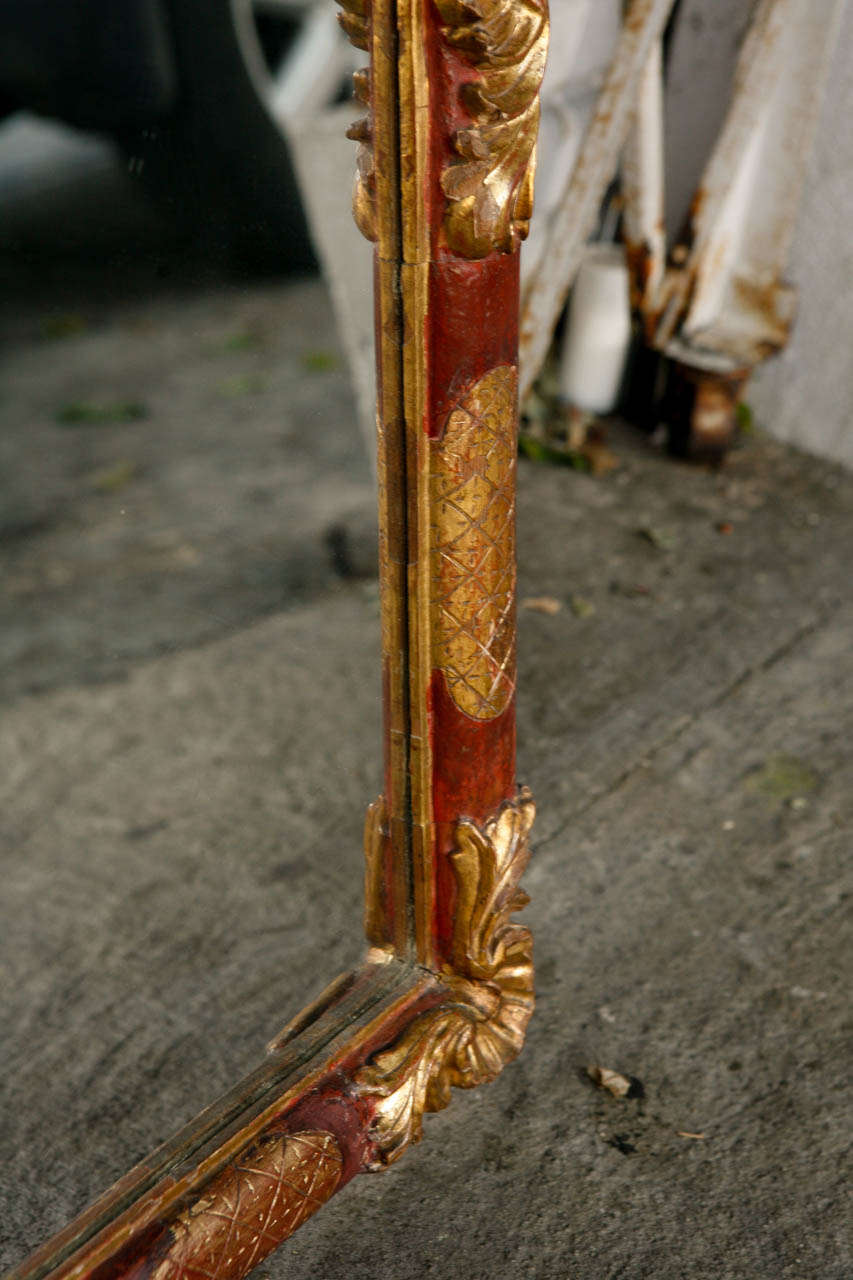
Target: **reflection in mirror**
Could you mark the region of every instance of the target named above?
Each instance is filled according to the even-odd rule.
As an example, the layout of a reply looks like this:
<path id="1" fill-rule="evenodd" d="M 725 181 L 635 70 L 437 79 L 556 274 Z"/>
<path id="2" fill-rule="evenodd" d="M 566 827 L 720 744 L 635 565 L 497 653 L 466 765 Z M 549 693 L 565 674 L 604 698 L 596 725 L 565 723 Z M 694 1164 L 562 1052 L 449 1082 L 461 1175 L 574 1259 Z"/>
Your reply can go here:
<path id="1" fill-rule="evenodd" d="M 112 134 L 87 133 L 15 108 L 0 125 L 0 417 L 0 701 L 0 795 L 3 890 L 0 896 L 0 1077 L 3 1081 L 5 1238 L 0 1267 L 12 1266 L 177 1127 L 256 1064 L 269 1037 L 329 979 L 361 957 L 361 830 L 365 800 L 379 792 L 378 610 L 373 479 L 328 298 L 310 263 L 282 125 L 271 113 L 317 32 L 308 9 L 273 15 L 228 5 L 242 44 L 240 139 L 254 187 L 210 177 L 211 159 L 234 144 L 217 131 L 225 111 L 203 113 L 210 151 L 202 165 L 189 117 L 170 108 L 156 129 L 137 119 L 84 121 Z M 281 212 L 253 200 L 263 151 L 276 148 L 284 189 L 263 193 Z M 67 89 L 66 100 L 47 108 L 69 120 L 102 109 Z M 181 83 L 182 48 L 172 49 L 185 104 L 200 103 L 202 68 Z M 322 92 L 338 98 L 344 67 Z M 246 51 L 265 56 L 266 82 Z"/>

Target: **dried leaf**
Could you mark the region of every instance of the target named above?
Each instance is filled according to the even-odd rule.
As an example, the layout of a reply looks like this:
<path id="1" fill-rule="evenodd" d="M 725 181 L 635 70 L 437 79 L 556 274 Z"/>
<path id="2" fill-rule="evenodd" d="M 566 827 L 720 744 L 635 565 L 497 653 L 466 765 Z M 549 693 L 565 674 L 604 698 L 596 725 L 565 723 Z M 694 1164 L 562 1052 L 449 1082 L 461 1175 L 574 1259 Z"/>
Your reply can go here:
<path id="1" fill-rule="evenodd" d="M 736 421 L 738 428 L 742 433 L 747 434 L 751 433 L 754 429 L 754 414 L 749 404 L 741 400 L 737 405 L 735 411 Z"/>
<path id="2" fill-rule="evenodd" d="M 41 324 L 41 333 L 44 338 L 50 340 L 60 340 L 78 335 L 86 330 L 88 321 L 84 315 L 77 313 L 62 313 L 46 317 Z"/>
<path id="3" fill-rule="evenodd" d="M 57 422 L 64 426 L 105 425 L 115 423 L 127 423 L 145 418 L 148 414 L 147 406 L 138 401 L 119 401 L 111 403 L 71 402 L 63 406 L 56 415 Z"/>
<path id="4" fill-rule="evenodd" d="M 234 352 L 254 349 L 260 345 L 259 335 L 251 329 L 237 330 L 228 336 L 223 343 L 223 350 L 227 352 Z"/>
<path id="5" fill-rule="evenodd" d="M 588 438 L 582 446 L 580 452 L 589 464 L 591 473 L 596 476 L 600 476 L 608 474 L 619 466 L 619 460 L 616 454 L 601 439 Z"/>
<path id="6" fill-rule="evenodd" d="M 587 1075 L 597 1086 L 608 1091 L 616 1098 L 635 1098 L 643 1096 L 644 1088 L 640 1080 L 635 1077 L 629 1077 L 609 1069 L 596 1065 L 592 1065 L 587 1068 Z"/>
<path id="7" fill-rule="evenodd" d="M 521 417 L 528 422 L 542 426 L 547 423 L 551 416 L 551 407 L 548 401 L 539 392 L 535 386 L 528 393 L 521 410 Z"/>
<path id="8" fill-rule="evenodd" d="M 582 619 L 590 617 L 594 615 L 596 611 L 595 606 L 592 602 L 577 594 L 572 594 L 570 601 L 571 607 L 575 616 Z"/>
<path id="9" fill-rule="evenodd" d="M 331 371 L 337 367 L 338 359 L 335 352 L 324 350 L 316 350 L 303 353 L 302 361 L 304 369 L 310 373 L 319 373 Z"/>
<path id="10" fill-rule="evenodd" d="M 220 394 L 229 397 L 238 397 L 255 394 L 264 390 L 267 384 L 266 378 L 262 374 L 247 373 L 233 376 L 222 381 L 219 385 Z"/>
<path id="11" fill-rule="evenodd" d="M 614 1134 L 605 1140 L 607 1144 L 626 1156 L 635 1153 L 637 1149 L 636 1145 L 629 1140 L 627 1135 L 623 1134 Z"/>
<path id="12" fill-rule="evenodd" d="M 577 470 L 590 471 L 589 461 L 581 454 L 548 442 L 529 432 L 522 431 L 519 435 L 518 445 L 520 454 L 535 462 L 550 462 L 570 467 Z"/>
<path id="13" fill-rule="evenodd" d="M 574 406 L 561 406 L 561 416 L 564 422 L 565 440 L 566 447 L 571 451 L 581 452 L 588 441 L 593 418 L 591 414 Z"/>
<path id="14" fill-rule="evenodd" d="M 638 529 L 638 534 L 659 551 L 672 551 L 678 546 L 678 538 L 673 531 L 651 526 L 645 526 Z"/>
<path id="15" fill-rule="evenodd" d="M 794 801 L 816 791 L 820 781 L 819 774 L 809 762 L 801 758 L 780 753 L 769 758 L 761 765 L 750 770 L 745 779 L 744 786 L 748 791 L 758 792 L 771 799 L 776 799 L 793 805 Z M 806 807 L 800 803 L 797 808 Z"/>
<path id="16" fill-rule="evenodd" d="M 554 615 L 562 609 L 562 602 L 554 597 L 546 596 L 539 597 L 530 597 L 526 598 L 521 601 L 521 608 L 549 615 Z"/>
<path id="17" fill-rule="evenodd" d="M 610 591 L 614 594 L 622 595 L 628 598 L 636 598 L 643 597 L 653 598 L 653 594 L 650 588 L 643 584 L 633 584 L 623 583 L 615 580 L 610 583 Z"/>
<path id="18" fill-rule="evenodd" d="M 90 477 L 90 484 L 97 491 L 103 493 L 113 493 L 122 489 L 137 475 L 139 468 L 137 463 L 128 459 L 121 459 L 113 465 L 94 472 Z"/>

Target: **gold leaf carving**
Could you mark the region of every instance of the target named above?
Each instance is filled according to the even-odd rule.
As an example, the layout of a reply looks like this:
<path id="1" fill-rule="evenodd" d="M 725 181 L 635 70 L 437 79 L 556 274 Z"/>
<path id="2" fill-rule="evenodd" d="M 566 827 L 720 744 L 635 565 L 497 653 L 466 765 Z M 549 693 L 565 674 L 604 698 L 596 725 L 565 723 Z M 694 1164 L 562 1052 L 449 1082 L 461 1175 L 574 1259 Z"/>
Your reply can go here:
<path id="1" fill-rule="evenodd" d="M 450 693 L 458 708 L 475 719 L 490 720 L 502 712 L 511 700 L 515 686 L 515 547 L 516 369 L 501 365 L 485 374 L 452 411 L 441 439 L 433 447 L 430 480 L 430 512 L 432 528 L 432 639 L 435 664 L 442 669 Z"/>
<path id="2" fill-rule="evenodd" d="M 375 211 L 376 191 L 375 161 L 372 143 L 372 117 L 370 95 L 370 73 L 366 68 L 353 73 L 354 97 L 369 109 L 368 116 L 357 121 L 346 130 L 347 137 L 360 143 L 357 156 L 357 170 L 353 192 L 353 215 L 359 229 L 366 238 L 372 241 L 377 239 L 376 215 Z M 369 52 L 370 9 L 369 0 L 338 0 L 343 10 L 337 17 L 353 46 Z"/>
<path id="3" fill-rule="evenodd" d="M 451 962 L 441 976 L 450 994 L 443 1004 L 416 1019 L 393 1046 L 379 1053 L 356 1077 L 361 1093 L 376 1099 L 372 1135 L 379 1152 L 374 1167 L 383 1167 L 397 1159 L 409 1143 L 420 1139 L 423 1112 L 440 1110 L 449 1103 L 451 1086 L 467 1088 L 493 1080 L 520 1051 L 534 1004 L 531 932 L 509 918 L 529 900 L 518 886 L 529 857 L 528 838 L 536 810 L 529 792 L 522 790 L 515 802 L 504 804 L 495 818 L 482 828 L 463 820 L 456 829 L 454 852 L 450 855 L 457 887 Z"/>
<path id="4" fill-rule="evenodd" d="M 338 1142 L 330 1132 L 307 1131 L 264 1138 L 214 1179 L 196 1204 L 179 1215 L 171 1227 L 173 1242 L 152 1272 L 151 1280 L 210 1280 L 215 1277 L 240 1280 L 330 1198 L 339 1183 L 343 1162 Z"/>
<path id="5" fill-rule="evenodd" d="M 341 6 L 344 11 L 338 15 L 338 22 L 346 33 L 350 41 L 355 47 L 367 52 L 369 51 L 369 32 L 370 10 L 368 0 L 340 0 Z"/>
<path id="6" fill-rule="evenodd" d="M 467 258 L 481 258 L 493 251 L 513 252 L 527 233 L 532 212 L 536 141 L 539 121 L 539 91 L 544 72 L 548 38 L 547 0 L 436 0 L 447 42 L 460 51 L 479 73 L 479 78 L 462 86 L 462 100 L 472 119 L 472 126 L 458 131 L 453 142 L 460 159 L 443 171 L 441 182 L 449 203 L 444 224 L 449 247 Z"/>

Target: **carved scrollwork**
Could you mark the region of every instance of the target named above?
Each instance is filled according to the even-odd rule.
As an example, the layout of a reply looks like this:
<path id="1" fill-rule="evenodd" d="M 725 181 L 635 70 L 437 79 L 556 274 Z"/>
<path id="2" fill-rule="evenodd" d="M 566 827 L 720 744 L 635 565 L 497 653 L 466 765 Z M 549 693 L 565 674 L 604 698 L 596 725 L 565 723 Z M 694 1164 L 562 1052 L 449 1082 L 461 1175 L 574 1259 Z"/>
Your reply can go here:
<path id="1" fill-rule="evenodd" d="M 529 930 L 509 918 L 530 900 L 518 885 L 529 858 L 528 838 L 536 810 L 529 792 L 522 790 L 515 802 L 508 803 L 482 828 L 463 820 L 456 829 L 456 847 L 450 856 L 458 890 L 450 964 L 441 975 L 449 996 L 441 1005 L 417 1018 L 393 1045 L 379 1053 L 355 1077 L 360 1093 L 376 1100 L 372 1134 L 378 1153 L 374 1168 L 384 1167 L 398 1158 L 409 1143 L 420 1140 L 423 1112 L 441 1110 L 449 1103 L 451 1087 L 469 1088 L 493 1080 L 520 1051 L 534 1004 L 532 942 Z"/>
<path id="2" fill-rule="evenodd" d="M 372 128 L 370 92 L 370 73 L 366 68 L 353 73 L 354 97 L 368 109 L 368 115 L 347 128 L 346 136 L 360 144 L 357 156 L 357 170 L 353 192 L 353 215 L 359 229 L 366 238 L 372 241 L 377 239 L 376 215 L 375 211 L 376 189 L 375 163 L 372 142 Z M 369 52 L 370 10 L 369 0 L 339 0 L 343 12 L 339 13 L 338 20 L 353 46 Z"/>
<path id="3" fill-rule="evenodd" d="M 539 91 L 544 72 L 548 37 L 547 0 L 436 0 L 447 42 L 462 53 L 480 74 L 478 78 L 462 86 L 462 101 L 472 120 L 472 127 L 458 130 L 453 142 L 460 159 L 445 169 L 440 180 L 449 205 L 444 222 L 448 246 L 465 257 L 482 258 L 492 251 L 513 252 L 527 233 L 532 212 L 536 141 L 539 119 Z"/>

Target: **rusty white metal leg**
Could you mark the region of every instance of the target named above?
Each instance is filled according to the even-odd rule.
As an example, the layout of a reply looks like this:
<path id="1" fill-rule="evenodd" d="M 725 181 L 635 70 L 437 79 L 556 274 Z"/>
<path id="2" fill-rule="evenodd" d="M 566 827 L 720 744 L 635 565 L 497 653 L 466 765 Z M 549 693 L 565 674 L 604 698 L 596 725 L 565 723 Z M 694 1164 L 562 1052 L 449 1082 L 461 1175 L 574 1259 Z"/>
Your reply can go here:
<path id="1" fill-rule="evenodd" d="M 731 104 L 694 199 L 688 230 L 671 252 L 669 267 L 661 276 L 654 266 L 657 251 L 643 254 L 655 207 L 664 200 L 656 156 L 662 154 L 661 124 L 650 84 L 641 104 L 628 164 L 626 228 L 635 268 L 635 302 L 649 343 L 668 359 L 669 377 L 663 412 L 670 428 L 670 444 L 676 452 L 702 458 L 720 458 L 733 438 L 737 403 L 753 367 L 785 346 L 795 310 L 795 295 L 784 276 L 824 84 L 839 28 L 845 0 L 761 0 L 737 62 Z M 656 282 L 642 276 L 645 268 Z"/>
<path id="2" fill-rule="evenodd" d="M 620 36 L 575 164 L 565 178 L 564 188 L 547 224 L 537 270 L 526 278 L 521 303 L 520 345 L 520 392 L 522 400 L 533 384 L 548 352 L 555 329 L 580 264 L 587 240 L 595 228 L 605 191 L 618 169 L 621 153 L 632 125 L 639 88 L 653 50 L 661 36 L 673 6 L 673 0 L 630 0 L 626 7 Z"/>
<path id="3" fill-rule="evenodd" d="M 662 286 L 666 262 L 666 235 L 664 219 L 664 160 L 663 141 L 664 119 L 663 55 L 661 39 L 653 43 L 640 80 L 632 127 L 622 157 L 623 236 L 631 279 L 631 304 L 641 318 L 647 315 Z"/>

